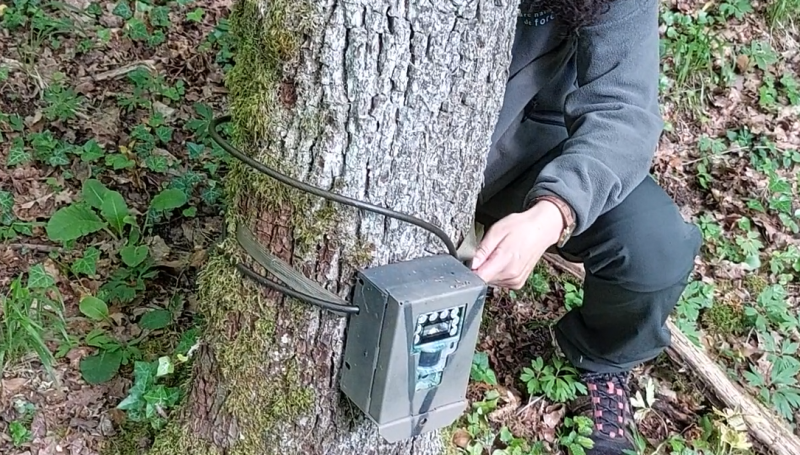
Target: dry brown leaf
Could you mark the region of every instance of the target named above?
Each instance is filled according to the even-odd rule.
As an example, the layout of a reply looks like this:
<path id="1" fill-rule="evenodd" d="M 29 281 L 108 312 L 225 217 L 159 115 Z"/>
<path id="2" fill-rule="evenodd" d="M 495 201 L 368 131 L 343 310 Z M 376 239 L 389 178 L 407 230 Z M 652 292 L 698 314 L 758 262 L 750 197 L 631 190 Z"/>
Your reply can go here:
<path id="1" fill-rule="evenodd" d="M 189 267 L 199 268 L 203 266 L 208 257 L 207 250 L 205 249 L 198 249 L 191 254 L 189 261 Z"/>
<path id="2" fill-rule="evenodd" d="M 457 447 L 464 449 L 470 444 L 471 438 L 469 434 L 466 430 L 459 428 L 454 433 L 452 439 L 452 443 Z"/>
<path id="3" fill-rule="evenodd" d="M 749 56 L 745 54 L 741 54 L 737 56 L 736 60 L 736 64 L 738 69 L 740 73 L 745 73 L 749 67 Z"/>
<path id="4" fill-rule="evenodd" d="M 32 419 L 30 428 L 32 439 L 37 440 L 43 438 L 47 432 L 47 425 L 44 416 L 41 412 L 37 412 Z"/>
<path id="5" fill-rule="evenodd" d="M 166 243 L 160 236 L 155 236 L 147 240 L 150 251 L 150 255 L 156 263 L 159 263 L 171 253 L 171 249 Z"/>
<path id="6" fill-rule="evenodd" d="M 566 413 L 566 407 L 562 404 L 554 404 L 546 407 L 543 417 L 543 422 L 545 427 L 551 429 L 555 429 L 559 424 L 563 418 Z"/>
<path id="7" fill-rule="evenodd" d="M 9 379 L 3 379 L 0 382 L 0 389 L 5 397 L 17 393 L 29 380 L 25 378 L 11 378 Z"/>

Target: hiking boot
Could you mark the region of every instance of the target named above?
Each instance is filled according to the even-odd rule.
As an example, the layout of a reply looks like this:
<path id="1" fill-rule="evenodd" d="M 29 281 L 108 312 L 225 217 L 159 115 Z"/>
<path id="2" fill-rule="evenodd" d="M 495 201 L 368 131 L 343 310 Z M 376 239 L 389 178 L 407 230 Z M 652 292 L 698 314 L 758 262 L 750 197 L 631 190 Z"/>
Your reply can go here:
<path id="1" fill-rule="evenodd" d="M 622 455 L 624 450 L 634 450 L 629 426 L 632 422 L 628 389 L 628 373 L 609 374 L 591 373 L 582 373 L 581 379 L 587 387 L 589 395 L 578 397 L 570 406 L 572 413 L 590 418 L 594 424 L 592 434 L 588 437 L 594 441 L 594 447 L 586 451 L 586 455 Z"/>

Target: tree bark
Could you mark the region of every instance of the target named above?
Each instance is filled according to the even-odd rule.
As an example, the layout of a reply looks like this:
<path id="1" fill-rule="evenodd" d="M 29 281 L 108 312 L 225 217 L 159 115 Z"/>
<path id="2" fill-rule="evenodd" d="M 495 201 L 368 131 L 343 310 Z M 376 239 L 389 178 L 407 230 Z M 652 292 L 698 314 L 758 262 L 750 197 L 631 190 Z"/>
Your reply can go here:
<path id="1" fill-rule="evenodd" d="M 231 27 L 238 40 L 235 66 L 228 79 L 235 144 L 258 159 L 295 178 L 344 195 L 417 216 L 441 227 L 458 243 L 472 225 L 474 205 L 480 188 L 489 141 L 505 88 L 517 7 L 511 0 L 238 0 L 231 14 Z M 153 444 L 152 454 L 443 454 L 444 437 L 437 432 L 395 445 L 384 444 L 374 428 L 339 392 L 337 383 L 346 319 L 265 290 L 238 274 L 232 263 L 245 257 L 234 240 L 237 223 L 247 225 L 266 248 L 331 291 L 346 298 L 356 269 L 445 251 L 441 241 L 415 226 L 330 203 L 287 187 L 236 163 L 226 179 L 228 234 L 199 277 L 200 309 L 207 323 L 202 346 L 195 358 L 193 385 L 183 410 Z M 253 269 L 265 273 L 257 264 L 244 259 Z"/>

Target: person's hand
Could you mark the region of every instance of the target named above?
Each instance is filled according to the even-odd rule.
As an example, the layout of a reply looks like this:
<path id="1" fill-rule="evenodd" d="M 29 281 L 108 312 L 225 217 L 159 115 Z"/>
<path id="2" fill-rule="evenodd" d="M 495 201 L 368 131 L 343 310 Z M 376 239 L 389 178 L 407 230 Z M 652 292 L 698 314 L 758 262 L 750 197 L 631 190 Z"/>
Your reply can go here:
<path id="1" fill-rule="evenodd" d="M 474 272 L 490 285 L 518 290 L 524 286 L 533 269 L 546 250 L 557 242 L 564 227 L 561 213 L 556 205 L 547 201 L 540 201 L 525 212 L 512 214 L 495 223 L 487 232 L 477 249 L 471 265 Z"/>

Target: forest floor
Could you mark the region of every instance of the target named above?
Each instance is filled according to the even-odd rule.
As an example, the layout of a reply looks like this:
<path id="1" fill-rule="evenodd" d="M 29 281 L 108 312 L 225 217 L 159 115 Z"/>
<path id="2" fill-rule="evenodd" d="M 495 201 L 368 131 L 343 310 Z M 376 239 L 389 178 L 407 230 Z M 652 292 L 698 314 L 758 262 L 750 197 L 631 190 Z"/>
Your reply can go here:
<path id="1" fill-rule="evenodd" d="M 221 232 L 223 203 L 221 184 L 229 158 L 204 133 L 210 117 L 225 111 L 224 77 L 236 45 L 227 28 L 228 3 L 205 0 L 92 2 L 88 0 L 0 0 L 0 163 L 0 367 L 0 454 L 115 453 L 120 444 L 145 448 L 179 402 L 201 322 L 194 309 L 194 278 Z M 666 125 L 653 172 L 690 218 L 700 225 L 706 241 L 692 281 L 674 314 L 681 331 L 713 354 L 733 379 L 793 425 L 800 414 L 800 317 L 800 267 L 798 181 L 800 165 L 800 33 L 790 17 L 800 17 L 799 0 L 774 0 L 768 5 L 747 0 L 665 2 L 661 18 L 664 62 L 662 89 Z M 521 292 L 497 292 L 491 298 L 469 389 L 473 406 L 453 434 L 453 442 L 466 454 L 530 455 L 545 447 L 580 455 L 581 421 L 564 420 L 563 399 L 578 390 L 570 368 L 552 354 L 549 324 L 567 308 L 581 303 L 581 284 L 541 264 Z M 663 357 L 640 369 L 635 404 L 645 454 L 749 453 L 733 418 L 715 413 L 713 403 L 689 373 L 678 371 Z"/>

